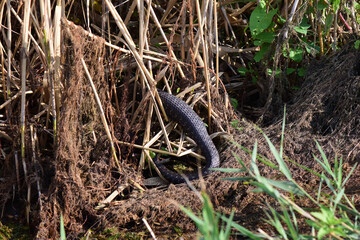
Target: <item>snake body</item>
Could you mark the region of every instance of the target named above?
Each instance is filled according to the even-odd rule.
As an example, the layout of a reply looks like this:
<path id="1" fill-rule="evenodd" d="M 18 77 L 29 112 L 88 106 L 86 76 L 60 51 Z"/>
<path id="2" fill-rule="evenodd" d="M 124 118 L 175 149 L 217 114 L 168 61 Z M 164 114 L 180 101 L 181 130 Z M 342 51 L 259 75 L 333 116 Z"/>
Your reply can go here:
<path id="1" fill-rule="evenodd" d="M 162 91 L 158 90 L 159 95 L 161 99 L 166 113 L 169 118 L 179 124 L 187 134 L 187 135 L 195 141 L 206 159 L 206 166 L 202 170 L 202 175 L 205 176 L 210 172 L 209 168 L 215 168 L 219 167 L 220 160 L 219 159 L 219 154 L 206 129 L 205 125 L 195 111 L 183 101 L 175 96 Z M 161 173 L 169 182 L 174 183 L 181 183 L 186 181 L 181 174 L 175 172 L 170 170 L 159 161 L 157 157 L 153 160 L 155 164 Z M 199 178 L 198 171 L 184 175 L 190 180 L 193 180 Z"/>

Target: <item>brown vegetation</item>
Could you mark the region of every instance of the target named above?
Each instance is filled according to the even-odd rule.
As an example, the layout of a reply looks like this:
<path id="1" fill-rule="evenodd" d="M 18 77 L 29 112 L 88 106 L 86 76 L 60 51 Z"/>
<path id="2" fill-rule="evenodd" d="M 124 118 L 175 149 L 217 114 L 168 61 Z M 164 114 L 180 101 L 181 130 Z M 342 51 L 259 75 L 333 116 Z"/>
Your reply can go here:
<path id="1" fill-rule="evenodd" d="M 209 126 L 222 159 L 221 168 L 240 167 L 232 151 L 248 164 L 250 157 L 246 152 L 228 142 L 231 138 L 247 149 L 251 149 L 256 139 L 259 143 L 259 153 L 271 159 L 266 142 L 251 121 L 242 119 L 229 103 L 228 92 L 240 102 L 239 108 L 250 120 L 255 120 L 277 147 L 279 145 L 283 104 L 287 103 L 285 141 L 285 157 L 318 172 L 319 167 L 312 157 L 317 153 L 314 139 L 318 140 L 329 158 L 343 157 L 346 173 L 359 160 L 360 86 L 360 56 L 349 37 L 340 38 L 344 43 L 343 50 L 312 62 L 301 88 L 295 93 L 289 88 L 300 85 L 299 75 L 289 76 L 288 89 L 275 79 L 275 70 L 290 65 L 299 67 L 298 63 L 282 58 L 278 46 L 287 43 L 282 37 L 270 47 L 277 53 L 271 62 L 253 64 L 258 82 L 251 82 L 251 76 L 239 76 L 233 70 L 252 61 L 255 53 L 259 48 L 249 44 L 248 32 L 244 31 L 241 41 L 247 43 L 240 49 L 236 30 L 246 29 L 244 13 L 248 18 L 255 6 L 255 2 L 218 9 L 224 15 L 214 17 L 210 4 L 205 17 L 199 17 L 205 7 L 197 1 L 176 1 L 153 3 L 153 10 L 146 5 L 136 6 L 136 1 L 125 3 L 105 0 L 102 6 L 95 0 L 87 21 L 80 1 L 68 1 L 63 8 L 50 6 L 50 1 L 43 1 L 45 8 L 40 10 L 40 3 L 33 1 L 32 17 L 26 17 L 31 5 L 13 4 L 13 11 L 3 25 L 15 32 L 16 42 L 3 34 L 1 40 L 7 47 L 2 53 L 2 94 L 0 135 L 1 139 L 0 190 L 1 217 L 5 221 L 13 221 L 30 224 L 33 234 L 42 239 L 59 238 L 60 213 L 63 214 L 67 237 L 76 239 L 89 233 L 89 229 L 99 231 L 116 226 L 124 232 L 148 232 L 142 220 L 147 221 L 157 236 L 176 237 L 176 228 L 180 228 L 183 235 L 195 236 L 196 227 L 175 204 L 187 205 L 195 211 L 202 206 L 196 192 L 186 184 L 152 187 L 146 185 L 147 180 L 157 175 L 151 164 L 151 152 L 159 151 L 161 142 L 170 145 L 165 139 L 154 137 L 161 131 L 163 119 L 156 100 L 156 86 L 180 93 L 181 98 L 195 104 L 194 108 Z M 216 210 L 228 215 L 235 208 L 235 221 L 255 231 L 258 227 L 271 230 L 260 218 L 267 203 L 274 204 L 268 196 L 252 193 L 253 188 L 241 182 L 232 182 L 221 179 L 235 174 L 215 172 L 204 179 L 191 182 L 196 189 L 204 189 L 210 196 Z M 319 182 L 297 165 L 289 162 L 294 177 L 311 193 Z M 358 186 L 360 171 L 356 169 L 347 187 L 347 194 L 353 196 L 359 209 Z M 234 47 L 217 49 L 219 43 L 211 36 L 218 34 L 216 24 L 223 28 L 221 39 L 227 42 L 231 35 Z M 264 176 L 278 178 L 270 168 L 260 165 Z M 289 6 L 281 4 L 281 13 L 286 17 Z M 294 20 L 299 23 L 305 11 L 301 10 Z M 177 144 L 178 130 L 169 137 Z M 274 73 L 269 76 L 264 73 L 270 65 Z M 1 13 L 11 7 L 2 2 Z M 298 204 L 306 207 L 309 203 L 300 199 Z M 189 149 L 193 146 L 190 141 L 183 145 Z M 285 23 L 280 32 L 290 29 Z M 238 120 L 237 129 L 230 123 Z M 15 16 L 23 16 L 21 23 Z M 16 39 L 19 32 L 23 39 Z M 219 55 L 224 58 L 218 63 Z"/>

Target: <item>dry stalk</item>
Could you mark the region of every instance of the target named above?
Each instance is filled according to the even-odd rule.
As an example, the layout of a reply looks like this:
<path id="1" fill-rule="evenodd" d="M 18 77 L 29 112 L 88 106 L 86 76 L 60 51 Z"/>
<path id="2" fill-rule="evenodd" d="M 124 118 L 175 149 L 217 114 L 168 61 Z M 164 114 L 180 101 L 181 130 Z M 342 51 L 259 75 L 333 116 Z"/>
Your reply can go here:
<path id="1" fill-rule="evenodd" d="M 54 58 L 55 60 L 54 47 L 53 38 L 54 38 L 52 30 L 53 30 L 52 26 L 51 15 L 51 4 L 50 0 L 40 0 L 40 9 L 42 20 L 44 24 L 44 36 L 43 36 L 45 43 L 45 52 L 48 52 L 47 56 L 49 56 L 47 60 L 47 72 L 46 70 L 48 81 L 50 84 L 50 93 L 49 106 L 51 106 L 52 115 L 53 119 L 53 141 L 55 148 L 57 144 L 57 119 L 56 102 L 55 97 L 54 74 Z M 49 120 L 47 119 L 46 125 L 48 125 Z M 48 118 L 50 113 L 48 111 Z"/>
<path id="2" fill-rule="evenodd" d="M 186 150 L 180 153 L 179 154 L 155 148 L 152 148 L 136 144 L 134 144 L 118 140 L 116 140 L 114 141 L 118 144 L 120 144 L 133 147 L 144 150 L 149 151 L 156 152 L 154 153 L 164 154 L 175 157 L 182 157 L 188 155 L 192 156 L 199 159 L 205 159 L 204 157 L 200 155 L 195 152 L 196 149 L 195 148 L 189 149 L 183 149 Z M 178 147 L 179 147 L 179 145 L 175 143 L 171 142 L 172 145 Z M 162 132 L 158 133 L 158 134 L 162 135 Z M 150 157 L 151 161 L 153 160 Z"/>
<path id="3" fill-rule="evenodd" d="M 206 48 L 206 43 L 203 37 L 204 36 L 203 23 L 203 19 L 201 15 L 200 8 L 199 0 L 195 0 L 196 4 L 196 8 L 198 17 L 199 25 L 200 38 L 202 45 L 203 52 L 204 66 L 204 74 L 206 86 L 208 105 L 208 118 L 209 120 L 208 125 L 211 132 L 211 99 L 210 86 L 208 68 L 208 58 Z"/>
<path id="4" fill-rule="evenodd" d="M 153 239 L 153 240 L 157 240 L 156 236 L 150 226 L 145 218 L 142 218 L 142 220 L 149 231 Z"/>
<path id="5" fill-rule="evenodd" d="M 150 8 L 151 14 L 152 17 L 160 32 L 165 42 L 169 49 L 170 55 L 176 60 L 177 60 L 176 56 L 171 47 L 170 48 L 170 44 L 162 28 L 150 3 L 149 4 L 149 0 L 146 0 L 147 3 L 149 8 Z M 176 62 L 175 63 L 177 68 L 179 72 L 181 77 L 184 78 L 185 78 L 185 76 L 182 70 L 180 65 Z"/>
<path id="6" fill-rule="evenodd" d="M 148 81 L 150 81 L 151 85 L 155 85 L 155 81 L 152 76 L 148 69 L 145 66 L 138 52 L 137 52 L 135 44 L 133 40 L 122 19 L 111 2 L 109 0 L 105 0 L 106 3 L 115 21 L 123 35 L 127 43 L 123 42 L 130 48 L 132 54 L 137 62 L 138 66 L 141 70 L 141 74 L 145 75 L 144 78 L 146 86 L 149 90 L 151 89 L 150 85 Z M 156 104 L 154 104 L 155 108 L 156 114 L 159 120 L 161 128 L 165 131 L 165 127 L 159 110 Z M 155 102 L 155 96 L 158 101 L 161 109 L 164 115 L 166 116 L 166 114 L 164 110 L 160 99 L 159 98 L 158 93 L 154 95 L 152 91 L 149 91 L 152 99 Z M 171 149 L 171 145 L 170 145 L 168 137 L 166 135 L 165 139 L 169 149 Z"/>
<path id="7" fill-rule="evenodd" d="M 14 155 L 15 166 L 16 174 L 18 188 L 18 192 L 20 192 L 20 172 L 19 167 L 18 152 L 16 151 L 15 150 Z"/>
<path id="8" fill-rule="evenodd" d="M 26 62 L 27 62 L 28 47 L 29 47 L 28 39 L 28 35 L 30 24 L 30 5 L 31 1 L 29 0 L 25 0 L 24 9 L 24 18 L 22 28 L 22 37 L 21 60 L 21 84 L 22 82 L 21 89 L 21 114 L 20 118 L 21 130 L 21 156 L 24 162 L 25 158 L 25 121 L 26 93 L 25 95 L 26 89 L 26 84 L 27 66 Z"/>
<path id="9" fill-rule="evenodd" d="M 100 117 L 102 121 L 104 127 L 108 138 L 110 142 L 112 153 L 119 171 L 121 171 L 121 165 L 120 165 L 116 154 L 116 150 L 114 144 L 106 119 L 102 105 L 99 97 L 96 91 L 96 88 L 92 80 L 92 78 L 89 72 L 85 62 L 83 58 L 81 58 L 81 62 L 83 66 L 86 76 L 87 77 L 89 81 L 95 97 L 96 103 L 97 101 L 98 108 L 100 112 Z"/>
<path id="10" fill-rule="evenodd" d="M 143 62 L 143 53 L 144 49 L 147 39 L 146 34 L 148 23 L 145 23 L 144 2 L 142 1 L 136 1 L 139 14 L 139 54 Z M 153 111 L 153 107 L 154 103 L 150 102 L 148 106 L 148 111 L 145 128 L 143 142 L 144 145 L 148 140 L 150 135 L 151 120 L 151 118 Z M 145 161 L 145 154 L 147 155 L 149 154 L 142 150 L 139 163 L 139 168 L 142 169 L 144 165 Z M 144 75 L 140 74 L 140 80 L 142 92 L 143 96 L 145 93 L 145 82 Z M 135 103 L 137 84 L 138 81 L 135 81 L 134 87 L 133 90 L 133 103 Z M 136 79 L 138 79 L 139 75 L 139 69 L 137 69 L 136 74 Z M 149 68 L 150 72 L 151 74 L 151 68 Z M 134 110 L 134 104 L 133 106 L 133 112 Z"/>
<path id="11" fill-rule="evenodd" d="M 19 97 L 20 94 L 21 96 L 22 92 L 20 91 L 18 92 L 13 96 L 2 104 L 0 106 L 0 110 L 8 105 L 13 101 Z M 30 90 L 28 91 L 26 91 L 25 94 L 31 94 L 34 92 Z"/>
<path id="12" fill-rule="evenodd" d="M 61 2 L 62 1 L 58 0 L 55 8 L 54 21 L 54 29 L 52 33 L 54 34 L 54 86 L 56 113 L 57 119 L 55 120 L 59 121 L 60 111 L 60 104 L 61 106 L 60 100 L 61 96 L 60 91 L 60 86 L 61 70 L 60 66 L 61 52 L 61 20 L 60 22 L 62 11 L 62 7 Z M 54 125 L 55 129 L 54 132 L 56 132 L 56 125 Z"/>
<path id="13" fill-rule="evenodd" d="M 11 94 L 11 83 L 10 85 L 12 72 L 11 68 L 12 50 L 11 51 L 12 37 L 11 17 L 11 15 L 10 11 L 11 7 L 10 0 L 7 0 L 7 24 L 8 29 L 7 34 L 7 42 L 6 40 L 7 48 L 8 59 L 7 74 L 7 80 L 6 87 L 7 85 L 6 94 L 6 98 L 4 99 L 9 99 L 9 98 Z M 11 109 L 10 107 L 7 109 L 8 119 L 10 115 L 11 117 Z"/>
<path id="14" fill-rule="evenodd" d="M 46 63 L 45 58 L 45 54 L 33 36 L 30 31 L 28 33 L 30 38 L 32 42 L 35 46 L 35 50 L 39 55 L 40 58 L 44 64 Z M 23 23 L 21 19 L 18 15 L 16 11 L 11 6 L 11 11 L 15 17 L 20 23 L 20 24 L 24 24 Z M 37 22 L 33 16 L 32 13 L 30 13 L 33 20 L 32 23 L 34 23 L 36 32 L 40 32 L 37 30 L 40 28 L 37 23 Z"/>
<path id="15" fill-rule="evenodd" d="M 36 152 L 36 146 L 37 136 L 35 131 L 34 133 L 34 128 L 32 123 L 30 126 L 31 148 L 32 150 L 32 161 L 36 167 L 41 165 L 38 163 Z M 38 173 L 37 169 L 35 169 L 36 178 L 36 182 L 38 195 L 39 204 L 40 208 L 42 208 L 41 195 L 40 181 L 40 177 Z"/>
<path id="16" fill-rule="evenodd" d="M 30 206 L 30 200 L 31 186 L 29 182 L 26 169 L 25 147 L 25 118 L 26 96 L 26 86 L 27 64 L 27 58 L 29 46 L 28 39 L 28 34 L 30 26 L 30 20 L 31 0 L 25 0 L 24 7 L 24 18 L 22 28 L 22 37 L 21 60 L 21 93 L 22 91 L 21 98 L 21 115 L 20 119 L 21 127 L 21 157 L 23 165 L 24 173 L 28 191 L 27 193 L 26 216 L 27 223 L 29 224 Z"/>
<path id="17" fill-rule="evenodd" d="M 213 0 L 214 10 L 214 25 L 215 41 L 215 45 L 216 63 L 215 68 L 216 86 L 216 90 L 220 89 L 219 88 L 219 49 L 218 32 L 218 28 L 217 11 L 218 7 L 217 2 L 216 0 Z M 211 45 L 211 42 L 210 43 Z"/>

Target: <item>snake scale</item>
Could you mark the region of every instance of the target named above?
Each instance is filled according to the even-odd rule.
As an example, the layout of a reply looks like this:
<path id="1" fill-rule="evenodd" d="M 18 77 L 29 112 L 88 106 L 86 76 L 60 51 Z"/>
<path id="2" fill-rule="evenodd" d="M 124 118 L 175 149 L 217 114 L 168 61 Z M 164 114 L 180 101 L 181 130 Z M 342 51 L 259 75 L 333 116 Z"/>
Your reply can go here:
<path id="1" fill-rule="evenodd" d="M 179 124 L 187 134 L 187 135 L 195 141 L 206 159 L 206 166 L 202 168 L 202 175 L 205 176 L 210 172 L 209 168 L 215 168 L 219 167 L 220 160 L 219 159 L 219 154 L 207 131 L 205 125 L 195 111 L 183 101 L 175 96 L 162 91 L 158 90 L 159 95 L 161 99 L 166 113 L 169 118 Z M 158 160 L 157 156 L 154 160 L 155 164 L 165 179 L 172 183 L 181 183 L 186 181 L 181 174 L 175 172 L 170 170 Z M 197 171 L 196 172 L 185 174 L 186 177 L 190 180 L 198 179 L 199 175 Z"/>

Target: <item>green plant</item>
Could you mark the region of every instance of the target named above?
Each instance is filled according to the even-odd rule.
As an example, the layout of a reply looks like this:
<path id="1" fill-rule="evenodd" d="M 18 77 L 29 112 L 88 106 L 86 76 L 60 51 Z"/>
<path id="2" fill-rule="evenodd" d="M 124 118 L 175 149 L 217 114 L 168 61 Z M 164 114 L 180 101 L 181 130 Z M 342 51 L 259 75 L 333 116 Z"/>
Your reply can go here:
<path id="1" fill-rule="evenodd" d="M 231 226 L 230 224 L 232 221 L 234 213 L 232 212 L 229 218 L 224 218 L 224 222 L 226 223 L 226 227 L 221 227 L 220 230 L 218 226 L 219 224 L 220 216 L 214 212 L 213 207 L 209 198 L 206 193 L 202 193 L 201 198 L 203 202 L 202 213 L 201 212 L 202 217 L 196 216 L 191 210 L 186 208 L 182 206 L 179 206 L 195 223 L 198 228 L 201 235 L 200 239 L 213 240 L 224 240 L 229 239 L 230 235 Z"/>
<path id="2" fill-rule="evenodd" d="M 238 160 L 242 167 L 239 169 L 217 169 L 223 172 L 247 172 L 250 176 L 228 178 L 225 180 L 238 181 L 245 181 L 257 188 L 253 192 L 262 192 L 271 196 L 280 206 L 280 210 L 276 210 L 268 204 L 268 211 L 264 211 L 267 218 L 263 220 L 271 225 L 276 232 L 275 238 L 292 239 L 325 239 L 333 238 L 340 239 L 345 236 L 348 239 L 359 239 L 360 235 L 360 227 L 357 222 L 360 217 L 360 213 L 355 207 L 353 202 L 345 194 L 345 185 L 358 164 L 354 166 L 346 177 L 343 176 L 343 166 L 342 159 L 335 158 L 333 166 L 330 163 L 318 142 L 316 144 L 322 158 L 313 157 L 320 165 L 323 169 L 323 173 L 319 173 L 300 165 L 298 165 L 311 173 L 315 177 L 319 178 L 319 185 L 315 199 L 299 185 L 294 179 L 284 159 L 283 151 L 283 147 L 285 123 L 285 113 L 284 116 L 280 147 L 279 152 L 275 147 L 267 136 L 259 129 L 262 133 L 266 140 L 270 150 L 275 160 L 275 163 L 257 153 L 257 142 L 255 142 L 253 150 L 251 151 L 242 147 L 236 143 L 233 143 L 247 152 L 251 155 L 251 162 L 249 167 L 233 152 L 234 157 Z M 204 239 L 212 239 L 208 233 L 216 232 L 218 225 L 218 219 L 214 217 L 213 209 L 208 197 L 203 194 L 204 205 L 202 215 L 204 219 L 196 216 L 189 210 L 182 207 L 183 211 L 189 215 L 196 223 L 203 238 Z M 228 218 L 217 213 L 216 215 L 227 223 L 227 230 L 229 225 L 243 235 L 251 239 L 257 239 L 270 238 L 271 233 L 268 234 L 263 231 L 255 233 L 232 221 L 232 215 Z M 259 170 L 257 160 L 280 172 L 286 180 L 275 180 L 264 177 Z M 303 199 L 308 198 L 316 207 L 310 211 L 300 206 L 292 199 L 296 195 Z M 302 232 L 298 224 L 302 217 L 311 229 L 311 235 Z M 331 194 L 322 191 L 324 183 L 327 188 L 331 190 Z M 291 159 L 286 160 L 294 163 Z"/>
<path id="3" fill-rule="evenodd" d="M 61 212 L 60 219 L 60 239 L 62 240 L 66 240 L 66 234 L 64 225 L 63 216 Z"/>

